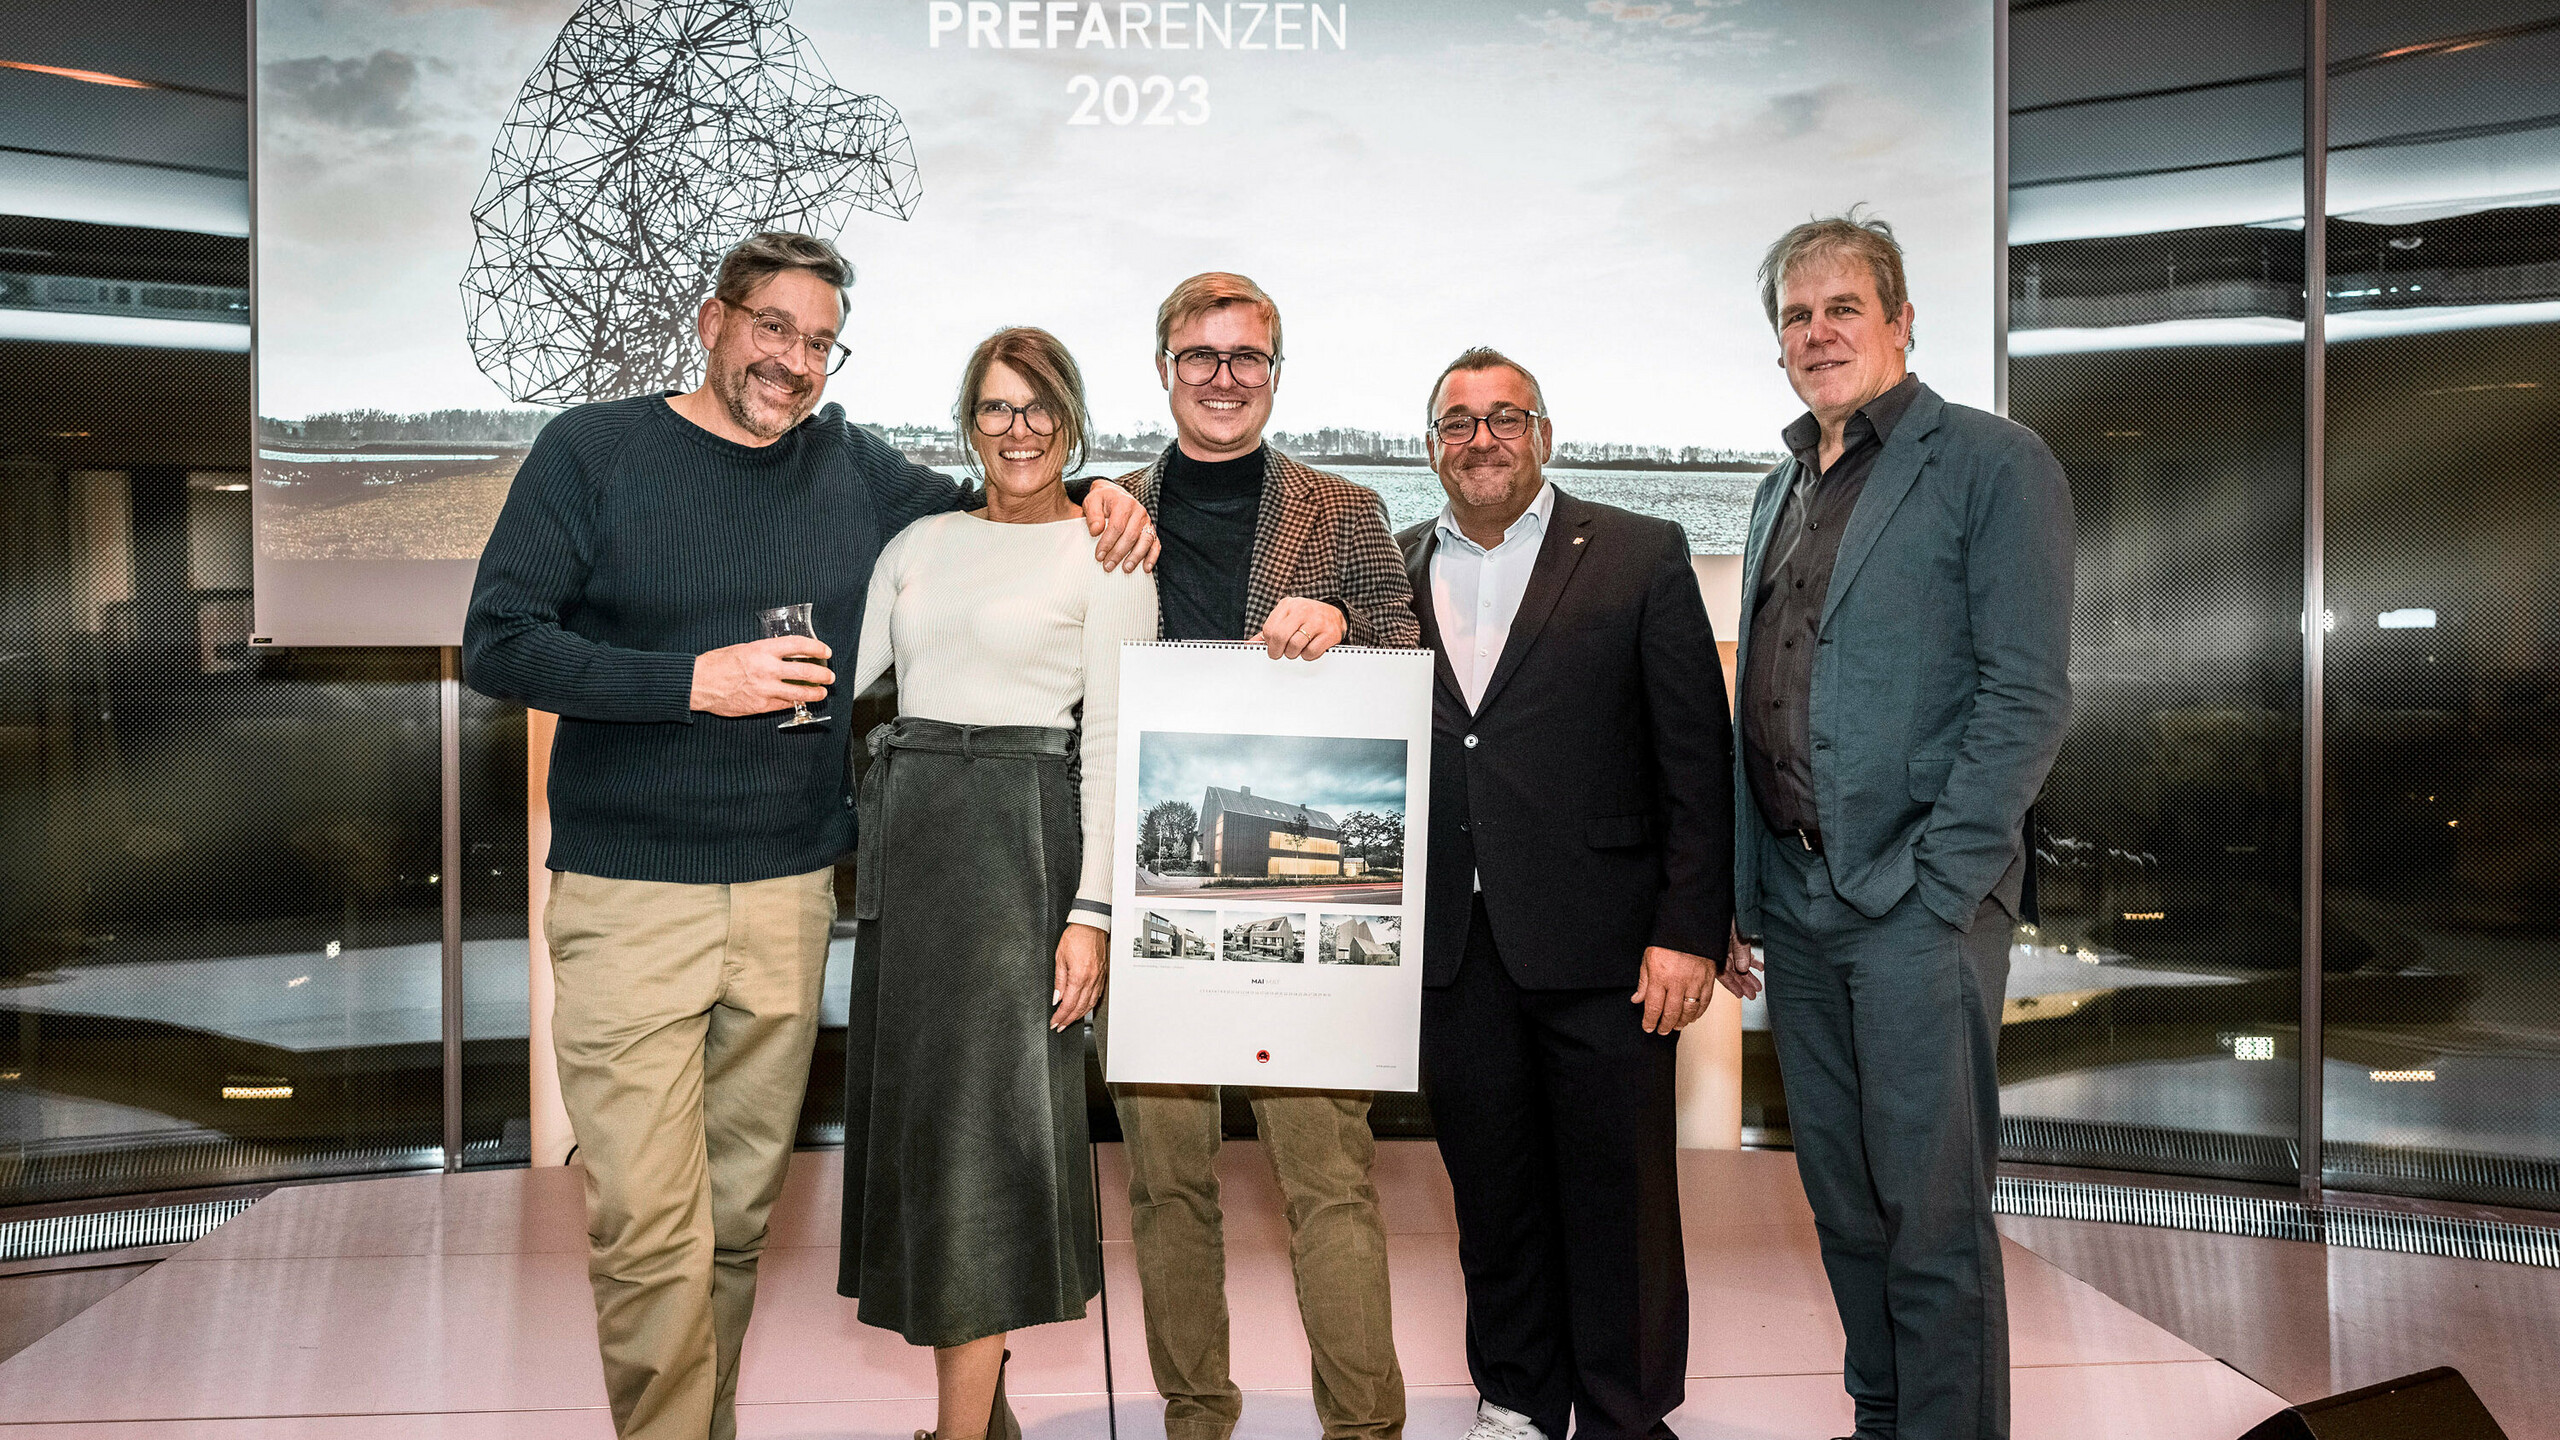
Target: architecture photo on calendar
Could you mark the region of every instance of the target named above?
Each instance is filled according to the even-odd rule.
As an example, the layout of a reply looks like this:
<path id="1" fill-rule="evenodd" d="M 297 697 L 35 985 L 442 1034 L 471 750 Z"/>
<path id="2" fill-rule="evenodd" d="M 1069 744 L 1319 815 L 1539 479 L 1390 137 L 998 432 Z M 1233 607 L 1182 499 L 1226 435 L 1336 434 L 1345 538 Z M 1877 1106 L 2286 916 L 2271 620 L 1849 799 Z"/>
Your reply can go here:
<path id="1" fill-rule="evenodd" d="M 1146 732 L 1139 740 L 1139 816 L 1134 845 L 1139 895 L 1280 903 L 1393 906 L 1401 902 L 1405 833 L 1406 742 L 1394 739 Z"/>

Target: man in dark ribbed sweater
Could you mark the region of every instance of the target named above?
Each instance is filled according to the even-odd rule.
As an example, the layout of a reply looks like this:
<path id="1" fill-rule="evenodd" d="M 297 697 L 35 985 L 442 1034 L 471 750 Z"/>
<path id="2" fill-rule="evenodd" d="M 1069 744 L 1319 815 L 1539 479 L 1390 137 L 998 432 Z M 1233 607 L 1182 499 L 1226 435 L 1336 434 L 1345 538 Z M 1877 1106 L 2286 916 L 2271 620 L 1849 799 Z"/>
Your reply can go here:
<path id="1" fill-rule="evenodd" d="M 850 268 L 827 242 L 767 232 L 732 250 L 696 320 L 708 357 L 701 389 L 580 406 L 552 421 L 525 461 L 481 560 L 464 634 L 466 677 L 476 690 L 561 714 L 550 774 L 552 888 L 545 920 L 556 986 L 554 1053 L 586 1177 L 593 1292 L 616 1432 L 652 1440 L 730 1440 L 736 1375 L 769 1214 L 785 1175 L 809 1066 L 834 903 L 832 867 L 855 841 L 842 727 L 778 728 L 776 713 L 826 695 L 828 644 L 805 638 L 758 639 L 760 609 L 812 601 L 815 632 L 852 642 L 880 547 L 910 521 L 977 503 L 964 489 L 817 403 L 836 363 Z M 1096 484 L 1085 501 L 1106 564 L 1152 561 L 1154 527 L 1126 492 Z"/>

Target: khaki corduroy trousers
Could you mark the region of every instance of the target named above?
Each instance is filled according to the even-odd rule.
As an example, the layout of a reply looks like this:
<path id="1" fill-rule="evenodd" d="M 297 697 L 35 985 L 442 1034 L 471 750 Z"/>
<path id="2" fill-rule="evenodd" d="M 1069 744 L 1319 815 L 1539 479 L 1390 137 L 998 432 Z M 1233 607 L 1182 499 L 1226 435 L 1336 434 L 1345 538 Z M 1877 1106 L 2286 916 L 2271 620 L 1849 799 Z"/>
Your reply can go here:
<path id="1" fill-rule="evenodd" d="M 1313 1397 L 1325 1440 L 1399 1440 L 1406 1417 L 1405 1386 L 1394 1344 L 1385 1235 L 1370 1171 L 1374 1154 L 1367 1092 L 1254 1089 L 1247 1091 L 1259 1133 L 1284 1201 L 1298 1301 L 1311 1355 Z M 1134 1244 L 1153 1379 L 1164 1401 L 1167 1440 L 1229 1440 L 1241 1416 L 1242 1394 L 1230 1376 L 1222 1217 L 1215 1166 L 1222 1138 L 1218 1087 L 1123 1084 L 1110 1086 L 1126 1143 Z"/>
<path id="2" fill-rule="evenodd" d="M 739 884 L 672 884 L 554 872 L 545 922 L 557 992 L 552 1035 L 561 1084 L 585 1173 L 591 1274 L 608 1395 L 617 1434 L 627 1440 L 734 1440 L 737 1369 L 770 1213 L 786 1175 L 810 1066 L 834 904 L 832 868 Z"/>

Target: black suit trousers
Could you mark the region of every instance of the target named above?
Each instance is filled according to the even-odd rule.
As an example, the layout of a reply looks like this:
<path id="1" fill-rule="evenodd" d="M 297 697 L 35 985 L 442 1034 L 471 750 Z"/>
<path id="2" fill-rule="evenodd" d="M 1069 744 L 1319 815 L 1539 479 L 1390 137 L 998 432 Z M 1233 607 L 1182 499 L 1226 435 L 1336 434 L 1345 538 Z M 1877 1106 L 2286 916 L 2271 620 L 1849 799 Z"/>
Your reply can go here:
<path id="1" fill-rule="evenodd" d="M 1530 1416 L 1551 1440 L 1565 1440 L 1569 1417 L 1586 1440 L 1658 1440 L 1671 1434 L 1663 1419 L 1683 1398 L 1689 1314 L 1676 1177 L 1675 1037 L 1644 1034 L 1628 988 L 1525 990 L 1504 966 L 1481 897 L 1476 897 L 1463 960 L 1451 984 L 1424 991 L 1421 1039 L 1423 1081 L 1453 1191 L 1468 1304 L 1467 1350 L 1471 1376 L 1484 1399 Z"/>

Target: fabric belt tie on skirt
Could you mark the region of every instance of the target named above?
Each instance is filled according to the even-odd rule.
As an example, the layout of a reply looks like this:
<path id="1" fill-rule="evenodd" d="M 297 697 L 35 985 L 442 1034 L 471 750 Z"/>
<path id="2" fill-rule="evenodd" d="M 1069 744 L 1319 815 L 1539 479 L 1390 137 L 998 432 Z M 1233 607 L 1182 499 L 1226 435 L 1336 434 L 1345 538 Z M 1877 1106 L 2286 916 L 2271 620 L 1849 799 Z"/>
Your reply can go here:
<path id="1" fill-rule="evenodd" d="M 873 761 L 860 782 L 857 807 L 858 835 L 877 835 L 882 818 L 888 753 L 896 749 L 960 755 L 966 759 L 1057 758 L 1073 763 L 1076 753 L 1077 732 L 1061 727 L 1017 725 L 971 726 L 913 716 L 902 716 L 871 729 L 865 741 Z M 879 919 L 881 845 L 861 845 L 857 857 L 855 919 Z"/>

